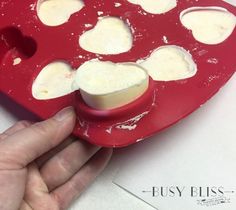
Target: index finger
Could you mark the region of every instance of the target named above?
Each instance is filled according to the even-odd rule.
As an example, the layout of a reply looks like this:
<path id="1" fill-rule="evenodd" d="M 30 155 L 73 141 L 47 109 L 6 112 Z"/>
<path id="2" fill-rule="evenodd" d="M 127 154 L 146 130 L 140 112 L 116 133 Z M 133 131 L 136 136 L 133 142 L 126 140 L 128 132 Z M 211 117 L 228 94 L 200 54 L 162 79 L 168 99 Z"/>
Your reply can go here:
<path id="1" fill-rule="evenodd" d="M 64 109 L 58 113 L 53 117 L 43 122 L 37 123 L 14 134 L 8 137 L 4 141 L 0 141 L 0 169 L 19 169 L 23 168 L 38 157 L 53 148 L 60 143 L 69 135 L 70 135 L 74 127 L 76 117 L 73 108 L 69 107 Z"/>

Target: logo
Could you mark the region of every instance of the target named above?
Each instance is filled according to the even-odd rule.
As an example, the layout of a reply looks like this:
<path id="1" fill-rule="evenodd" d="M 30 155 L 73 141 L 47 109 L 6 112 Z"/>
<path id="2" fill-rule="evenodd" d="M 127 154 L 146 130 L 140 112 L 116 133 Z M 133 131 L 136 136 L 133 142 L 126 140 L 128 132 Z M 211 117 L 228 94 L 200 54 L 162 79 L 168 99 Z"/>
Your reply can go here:
<path id="1" fill-rule="evenodd" d="M 147 194 L 154 198 L 187 198 L 194 199 L 196 200 L 196 204 L 200 206 L 206 206 L 208 207 L 218 205 L 226 204 L 230 204 L 231 202 L 231 196 L 235 195 L 236 193 L 234 190 L 226 189 L 225 187 L 221 186 L 210 186 L 212 187 L 206 186 L 205 187 L 199 186 L 154 186 L 150 188 L 152 189 L 146 190 L 142 190 L 142 194 L 143 193 Z"/>

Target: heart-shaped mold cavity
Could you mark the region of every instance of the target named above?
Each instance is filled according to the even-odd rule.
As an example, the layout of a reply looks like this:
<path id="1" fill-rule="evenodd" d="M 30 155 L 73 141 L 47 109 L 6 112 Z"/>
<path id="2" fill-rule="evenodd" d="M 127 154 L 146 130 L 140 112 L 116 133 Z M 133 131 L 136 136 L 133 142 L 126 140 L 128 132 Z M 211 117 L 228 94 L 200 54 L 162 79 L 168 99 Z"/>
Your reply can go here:
<path id="1" fill-rule="evenodd" d="M 99 19 L 95 27 L 92 29 L 86 32 L 80 36 L 79 41 L 80 46 L 87 51 L 100 54 L 118 54 L 129 51 L 132 47 L 133 43 L 133 39 L 131 30 L 128 25 L 122 20 L 116 17 L 104 17 L 100 19 Z"/>
<path id="2" fill-rule="evenodd" d="M 225 9 L 220 7 L 194 7 L 183 11 L 180 16 L 180 19 L 182 23 L 187 29 L 191 30 L 195 39 L 200 42 L 206 44 L 212 45 L 219 44 L 225 41 L 231 35 L 235 28 L 236 24 L 236 17 L 231 13 Z"/>
<path id="3" fill-rule="evenodd" d="M 140 6 L 147 12 L 153 14 L 162 14 L 167 12 L 171 10 L 177 6 L 177 0 L 143 0 L 126 0 L 129 2 Z"/>
<path id="4" fill-rule="evenodd" d="M 32 37 L 23 36 L 20 30 L 16 28 L 12 27 L 8 27 L 1 30 L 0 31 L 0 62 L 2 62 L 7 63 L 15 65 L 19 64 L 22 60 L 28 59 L 34 55 L 37 49 L 37 45 L 34 39 L 30 38 Z"/>
<path id="5" fill-rule="evenodd" d="M 90 121 L 97 122 L 101 122 L 106 123 L 114 119 L 122 120 L 123 119 L 129 119 L 134 117 L 140 119 L 139 116 L 143 116 L 149 113 L 146 111 L 155 105 L 156 101 L 155 90 L 155 82 L 151 79 L 153 78 L 149 77 L 149 84 L 147 89 L 140 97 L 133 101 L 132 102 L 120 107 L 113 109 L 105 110 L 95 109 L 87 105 L 83 99 L 81 95 L 81 91 L 80 93 L 79 90 L 75 96 L 74 105 L 76 107 L 76 111 L 78 115 L 78 119 L 82 119 L 84 118 Z"/>
<path id="6" fill-rule="evenodd" d="M 117 63 L 97 61 L 89 61 L 83 64 L 77 71 L 76 78 L 76 82 L 80 90 L 82 97 L 87 104 L 91 107 L 97 109 L 103 110 L 107 110 L 116 108 L 121 107 L 134 101 L 138 98 L 147 90 L 149 83 L 149 77 L 145 70 L 139 66 L 132 63 Z"/>
<path id="7" fill-rule="evenodd" d="M 52 99 L 67 95 L 74 91 L 73 87 L 73 83 L 75 74 L 75 71 L 71 69 L 70 65 L 62 61 L 56 61 L 52 63 L 51 63 L 44 67 L 37 77 L 33 83 L 32 88 L 32 94 L 35 99 L 41 100 L 45 100 Z"/>
<path id="8" fill-rule="evenodd" d="M 193 60 L 191 54 L 184 49 L 178 46 L 170 45 L 166 46 L 164 46 L 157 49 L 153 51 L 153 53 L 145 60 L 138 61 L 139 64 L 145 69 L 146 69 L 149 74 L 153 79 L 153 80 L 160 81 L 168 81 L 179 80 L 189 78 L 194 76 L 197 72 L 197 66 Z"/>
<path id="9" fill-rule="evenodd" d="M 38 16 L 41 21 L 46 25 L 51 26 L 58 26 L 62 24 L 67 22 L 70 19 L 71 15 L 81 10 L 84 6 L 84 4 L 82 0 L 40 0 L 38 1 L 37 10 Z"/>

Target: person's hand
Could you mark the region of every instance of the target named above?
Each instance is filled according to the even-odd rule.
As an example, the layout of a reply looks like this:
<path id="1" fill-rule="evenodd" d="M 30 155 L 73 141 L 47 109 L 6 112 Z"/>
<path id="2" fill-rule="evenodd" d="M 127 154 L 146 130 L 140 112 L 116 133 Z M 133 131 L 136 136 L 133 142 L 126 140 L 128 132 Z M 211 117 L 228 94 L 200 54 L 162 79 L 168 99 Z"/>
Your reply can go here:
<path id="1" fill-rule="evenodd" d="M 112 149 L 102 149 L 96 146 L 91 145 L 83 141 L 75 141 L 71 140 L 63 141 L 71 133 L 74 126 L 76 117 L 72 108 L 66 108 L 50 119 L 43 122 L 33 124 L 28 122 L 19 122 L 9 129 L 0 135 L 0 210 L 61 210 L 67 209 L 73 200 L 78 197 L 81 193 L 95 178 L 104 168 L 107 164 L 112 154 Z"/>

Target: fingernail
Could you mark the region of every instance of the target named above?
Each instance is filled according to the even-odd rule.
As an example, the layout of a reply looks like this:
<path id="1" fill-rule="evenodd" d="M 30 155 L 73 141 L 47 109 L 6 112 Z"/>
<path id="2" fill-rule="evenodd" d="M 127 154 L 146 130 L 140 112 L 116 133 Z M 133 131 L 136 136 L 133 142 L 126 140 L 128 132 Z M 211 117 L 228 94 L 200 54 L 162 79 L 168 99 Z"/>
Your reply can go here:
<path id="1" fill-rule="evenodd" d="M 70 117 L 74 115 L 74 109 L 71 105 L 71 107 L 68 107 L 63 109 L 56 114 L 53 118 L 54 119 L 58 121 L 63 121 Z"/>

